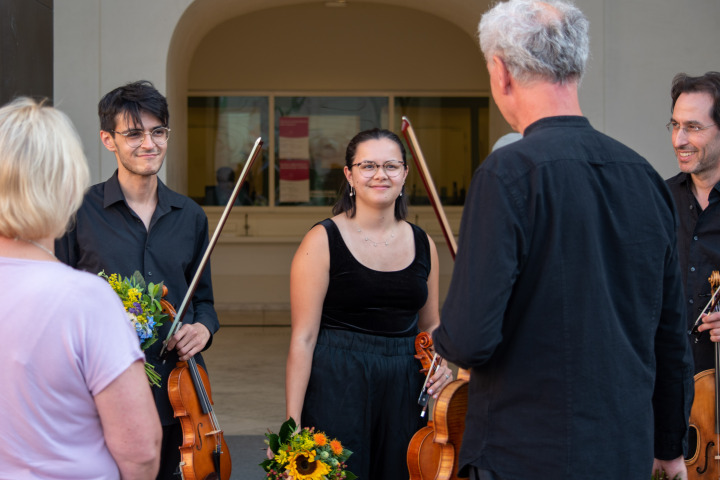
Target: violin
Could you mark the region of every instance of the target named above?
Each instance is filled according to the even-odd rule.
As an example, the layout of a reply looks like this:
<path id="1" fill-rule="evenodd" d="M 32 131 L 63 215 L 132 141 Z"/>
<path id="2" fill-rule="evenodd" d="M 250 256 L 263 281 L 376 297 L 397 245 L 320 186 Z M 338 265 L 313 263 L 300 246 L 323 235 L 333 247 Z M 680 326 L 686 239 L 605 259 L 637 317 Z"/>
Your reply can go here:
<path id="1" fill-rule="evenodd" d="M 214 412 L 208 377 L 204 369 L 192 358 L 186 362 L 178 362 L 176 367 L 170 374 L 168 381 L 168 393 L 175 417 L 180 419 L 183 440 L 180 450 L 181 457 L 180 466 L 181 478 L 185 480 L 229 480 L 232 467 L 228 448 Z M 174 319 L 177 315 L 175 310 L 169 302 L 161 298 L 162 311 Z M 163 297 L 168 287 L 163 287 Z"/>
<path id="2" fill-rule="evenodd" d="M 429 420 L 427 425 L 419 430 L 412 438 L 408 447 L 407 456 L 407 462 L 410 480 L 434 479 L 438 476 L 442 451 L 442 446 L 434 442 L 435 431 L 433 421 Z M 421 373 L 427 373 L 426 380 L 432 375 L 434 365 L 438 365 L 437 356 L 432 349 L 432 340 L 428 332 L 421 332 L 415 339 L 416 358 L 420 360 L 422 366 Z M 424 401 L 423 410 L 423 416 L 427 406 L 428 397 L 424 387 L 419 402 Z"/>
<path id="3" fill-rule="evenodd" d="M 695 396 L 690 415 L 690 437 L 689 454 L 685 461 L 688 471 L 688 480 L 720 479 L 720 389 L 718 373 L 720 369 L 720 349 L 716 341 L 714 345 L 715 359 L 715 368 L 697 373 L 694 378 Z M 720 272 L 714 270 L 708 280 L 711 286 L 712 295 L 710 301 L 696 321 L 692 330 L 692 334 L 698 335 L 697 328 L 702 322 L 702 318 L 705 313 L 720 311 Z"/>
<path id="4" fill-rule="evenodd" d="M 465 425 L 465 417 L 468 405 L 468 384 L 470 376 L 469 371 L 461 368 L 458 372 L 458 379 L 446 385 L 440 393 L 434 405 L 431 421 L 414 435 L 408 447 L 407 460 L 411 480 L 458 480 L 458 461 Z M 402 131 L 429 196 L 453 260 L 457 251 L 456 243 L 438 196 L 420 147 L 409 119 L 403 116 L 402 123 Z M 416 339 L 416 349 L 424 367 L 428 357 L 435 358 L 430 337 L 426 332 L 421 332 Z"/>
<path id="5" fill-rule="evenodd" d="M 231 473 L 231 459 L 224 436 L 214 412 L 208 377 L 204 369 L 196 363 L 193 357 L 186 362 L 178 362 L 170 374 L 168 381 L 168 395 L 175 417 L 180 419 L 183 441 L 180 447 L 181 459 L 179 467 L 182 480 L 229 480 Z M 177 313 L 169 302 L 162 300 L 163 312 L 173 316 L 173 323 L 163 344 L 160 355 L 164 362 L 167 355 L 167 345 L 170 339 L 180 328 L 187 307 L 197 287 L 198 283 L 242 185 L 263 144 L 259 137 L 253 147 L 211 239 Z"/>

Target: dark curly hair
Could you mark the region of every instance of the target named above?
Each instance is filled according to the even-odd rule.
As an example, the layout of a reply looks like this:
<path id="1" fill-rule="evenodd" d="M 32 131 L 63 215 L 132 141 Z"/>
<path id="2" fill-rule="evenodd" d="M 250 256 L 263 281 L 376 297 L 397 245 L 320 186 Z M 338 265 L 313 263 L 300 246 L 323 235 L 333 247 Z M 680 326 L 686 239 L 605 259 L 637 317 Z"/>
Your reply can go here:
<path id="1" fill-rule="evenodd" d="M 673 78 L 671 90 L 671 112 L 673 112 L 678 97 L 683 93 L 700 92 L 708 93 L 713 99 L 713 104 L 710 109 L 709 113 L 715 124 L 720 126 L 720 72 L 710 71 L 701 76 L 693 77 L 683 73 L 679 73 Z"/>

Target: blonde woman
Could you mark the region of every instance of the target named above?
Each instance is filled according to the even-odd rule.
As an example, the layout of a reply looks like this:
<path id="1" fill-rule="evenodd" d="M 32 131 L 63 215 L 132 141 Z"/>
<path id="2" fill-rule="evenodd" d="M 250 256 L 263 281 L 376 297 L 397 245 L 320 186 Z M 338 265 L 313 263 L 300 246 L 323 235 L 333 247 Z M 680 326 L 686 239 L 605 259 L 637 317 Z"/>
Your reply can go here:
<path id="1" fill-rule="evenodd" d="M 58 261 L 54 255 L 54 239 L 63 234 L 71 217 L 79 207 L 89 180 L 89 173 L 78 135 L 67 116 L 56 109 L 21 97 L 0 109 L 0 303 L 4 307 L 0 319 L 0 336 L 6 340 L 0 352 L 0 409 L 5 414 L 0 426 L 0 463 L 5 478 L 43 478 L 66 479 L 153 479 L 159 462 L 160 424 L 143 366 L 144 357 L 137 338 L 118 298 L 105 281 L 95 275 L 76 271 Z"/>

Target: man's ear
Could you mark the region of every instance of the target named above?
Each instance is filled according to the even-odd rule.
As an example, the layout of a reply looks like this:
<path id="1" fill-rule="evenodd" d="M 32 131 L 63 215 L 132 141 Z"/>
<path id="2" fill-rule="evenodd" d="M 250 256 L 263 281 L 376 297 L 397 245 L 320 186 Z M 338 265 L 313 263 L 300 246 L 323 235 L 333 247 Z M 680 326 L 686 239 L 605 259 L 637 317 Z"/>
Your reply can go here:
<path id="1" fill-rule="evenodd" d="M 507 94 L 512 82 L 510 73 L 503 59 L 496 55 L 492 57 L 493 67 L 495 70 L 496 75 L 495 76 L 496 88 L 498 88 L 501 93 Z"/>
<path id="2" fill-rule="evenodd" d="M 115 140 L 112 133 L 102 130 L 100 132 L 100 137 L 101 141 L 105 147 L 107 149 L 112 152 L 118 151 L 115 144 Z"/>

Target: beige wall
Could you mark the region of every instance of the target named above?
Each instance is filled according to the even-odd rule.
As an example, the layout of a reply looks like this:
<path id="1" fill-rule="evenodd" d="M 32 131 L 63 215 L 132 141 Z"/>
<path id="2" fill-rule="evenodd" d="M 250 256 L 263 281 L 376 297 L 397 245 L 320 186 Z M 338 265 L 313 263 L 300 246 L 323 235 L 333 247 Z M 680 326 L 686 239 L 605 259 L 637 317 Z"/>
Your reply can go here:
<path id="1" fill-rule="evenodd" d="M 115 168 L 115 159 L 99 145 L 96 106 L 101 95 L 124 82 L 143 78 L 151 80 L 169 98 L 173 135 L 166 166 L 160 174 L 172 188 L 182 192 L 187 184 L 184 142 L 187 122 L 186 97 L 193 90 L 279 89 L 337 91 L 452 90 L 471 92 L 487 90 L 483 61 L 475 45 L 474 32 L 487 0 L 349 0 L 350 6 L 342 9 L 323 8 L 321 1 L 276 0 L 54 0 L 54 103 L 69 114 L 80 130 L 95 182 L 106 179 Z M 719 68 L 720 0 L 576 0 L 591 22 L 591 60 L 580 92 L 582 109 L 595 127 L 630 145 L 643 155 L 666 177 L 677 171 L 665 125 L 669 116 L 669 86 L 672 76 L 681 70 L 694 75 Z M 323 210 L 236 210 L 212 258 L 219 305 L 234 308 L 286 304 L 289 260 L 304 230 L 328 214 Z M 442 282 L 446 282 L 452 267 L 431 211 L 417 207 L 410 216 L 435 236 L 441 254 Z M 501 136 L 508 128 L 491 107 L 490 142 Z M 449 209 L 456 234 L 460 212 Z M 220 213 L 209 211 L 212 225 Z M 246 212 L 250 234 L 244 236 Z"/>

